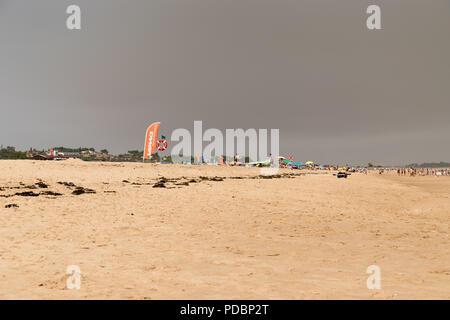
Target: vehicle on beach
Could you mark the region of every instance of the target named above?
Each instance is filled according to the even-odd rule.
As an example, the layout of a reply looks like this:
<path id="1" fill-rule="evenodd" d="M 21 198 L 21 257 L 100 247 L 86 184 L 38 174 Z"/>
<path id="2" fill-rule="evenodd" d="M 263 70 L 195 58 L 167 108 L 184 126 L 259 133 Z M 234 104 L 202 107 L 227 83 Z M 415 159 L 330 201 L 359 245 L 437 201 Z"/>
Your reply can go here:
<path id="1" fill-rule="evenodd" d="M 340 171 L 336 174 L 333 175 L 337 176 L 338 180 L 340 178 L 344 178 L 346 179 L 349 175 L 350 177 L 351 173 L 343 172 L 344 171 Z"/>

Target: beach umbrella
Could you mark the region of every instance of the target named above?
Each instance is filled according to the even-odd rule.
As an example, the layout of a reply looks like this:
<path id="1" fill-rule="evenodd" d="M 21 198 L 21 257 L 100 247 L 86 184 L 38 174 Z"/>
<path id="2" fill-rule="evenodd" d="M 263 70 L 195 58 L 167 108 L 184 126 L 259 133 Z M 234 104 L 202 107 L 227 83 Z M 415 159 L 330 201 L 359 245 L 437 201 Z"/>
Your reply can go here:
<path id="1" fill-rule="evenodd" d="M 305 161 L 305 165 L 310 165 L 315 164 L 311 161 L 307 161 L 306 163 Z"/>

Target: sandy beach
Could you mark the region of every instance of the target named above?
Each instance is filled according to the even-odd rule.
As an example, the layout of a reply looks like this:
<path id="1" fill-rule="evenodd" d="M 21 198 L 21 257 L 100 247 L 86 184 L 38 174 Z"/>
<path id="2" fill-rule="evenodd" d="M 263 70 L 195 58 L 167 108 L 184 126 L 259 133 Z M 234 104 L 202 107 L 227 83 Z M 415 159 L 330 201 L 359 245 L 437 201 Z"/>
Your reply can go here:
<path id="1" fill-rule="evenodd" d="M 307 174 L 303 171 L 282 169 L 274 179 L 263 179 L 258 168 L 206 166 L 157 165 L 153 164 L 85 162 L 73 159 L 65 161 L 0 160 L 0 299 L 321 299 L 450 299 L 450 293 L 450 177 L 399 177 L 394 174 L 353 174 L 347 179 L 338 179 L 330 173 Z M 366 268 L 376 264 L 381 270 L 381 290 L 368 290 Z M 68 290 L 66 268 L 70 265 L 78 265 L 81 271 L 81 289 Z"/>

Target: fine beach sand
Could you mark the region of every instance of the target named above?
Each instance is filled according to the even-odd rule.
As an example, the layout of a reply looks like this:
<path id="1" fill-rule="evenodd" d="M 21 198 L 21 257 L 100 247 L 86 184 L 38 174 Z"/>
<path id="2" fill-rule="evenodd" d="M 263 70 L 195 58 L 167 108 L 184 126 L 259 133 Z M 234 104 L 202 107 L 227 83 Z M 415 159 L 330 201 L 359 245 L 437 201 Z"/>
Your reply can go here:
<path id="1" fill-rule="evenodd" d="M 260 176 L 260 169 L 204 166 L 158 165 L 153 164 L 84 162 L 80 160 L 54 161 L 6 160 L 0 162 L 0 299 L 319 299 L 450 299 L 450 293 L 450 177 L 398 177 L 394 174 L 353 174 L 347 179 L 338 179 L 330 174 L 283 176 L 273 179 L 250 178 Z M 81 270 L 81 290 L 66 289 L 66 267 L 77 264 Z M 381 268 L 381 290 L 368 290 L 366 268 L 375 264 Z M 57 183 L 66 182 L 97 192 L 73 195 L 75 187 Z M 152 187 L 162 176 L 169 180 L 162 183 L 166 188 Z M 221 181 L 214 181 L 203 177 L 229 177 Z M 63 194 L 59 196 L 45 195 L 48 191 Z M 281 173 L 300 173 L 283 169 Z M 47 188 L 35 185 L 40 180 Z M 19 207 L 5 208 L 13 203 Z"/>

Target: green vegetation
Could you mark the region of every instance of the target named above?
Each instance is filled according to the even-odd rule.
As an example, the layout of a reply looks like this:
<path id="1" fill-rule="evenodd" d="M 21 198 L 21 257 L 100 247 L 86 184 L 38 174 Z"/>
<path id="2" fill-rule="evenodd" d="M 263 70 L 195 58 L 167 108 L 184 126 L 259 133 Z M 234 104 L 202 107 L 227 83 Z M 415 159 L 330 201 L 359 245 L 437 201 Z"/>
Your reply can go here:
<path id="1" fill-rule="evenodd" d="M 143 151 L 135 150 L 130 150 L 127 154 L 110 155 L 108 149 L 102 149 L 98 154 L 95 149 L 96 148 L 88 147 L 70 148 L 61 146 L 59 147 L 54 147 L 53 150 L 68 155 L 87 161 L 98 161 L 121 162 L 142 162 L 143 156 Z M 1 147 L 0 150 L 0 159 L 27 159 L 27 152 L 17 151 L 16 152 L 15 147 L 9 146 L 5 148 Z M 150 160 L 146 160 L 146 162 L 158 162 L 162 161 L 172 163 L 171 156 L 169 155 L 162 157 L 157 153 L 155 153 Z M 32 155 L 46 154 L 46 150 L 37 150 L 33 148 L 28 149 Z"/>
<path id="2" fill-rule="evenodd" d="M 117 162 L 142 162 L 143 156 L 143 151 L 135 150 L 131 150 L 127 152 L 129 153 L 124 154 L 120 154 L 117 156 L 113 157 L 110 161 Z"/>
<path id="3" fill-rule="evenodd" d="M 0 159 L 25 159 L 28 157 L 27 156 L 26 152 L 17 151 L 16 152 L 15 147 L 9 146 L 8 147 L 0 149 Z"/>
<path id="4" fill-rule="evenodd" d="M 160 160 L 161 160 L 159 155 L 157 152 L 153 154 L 150 160 L 150 162 L 160 162 Z"/>

